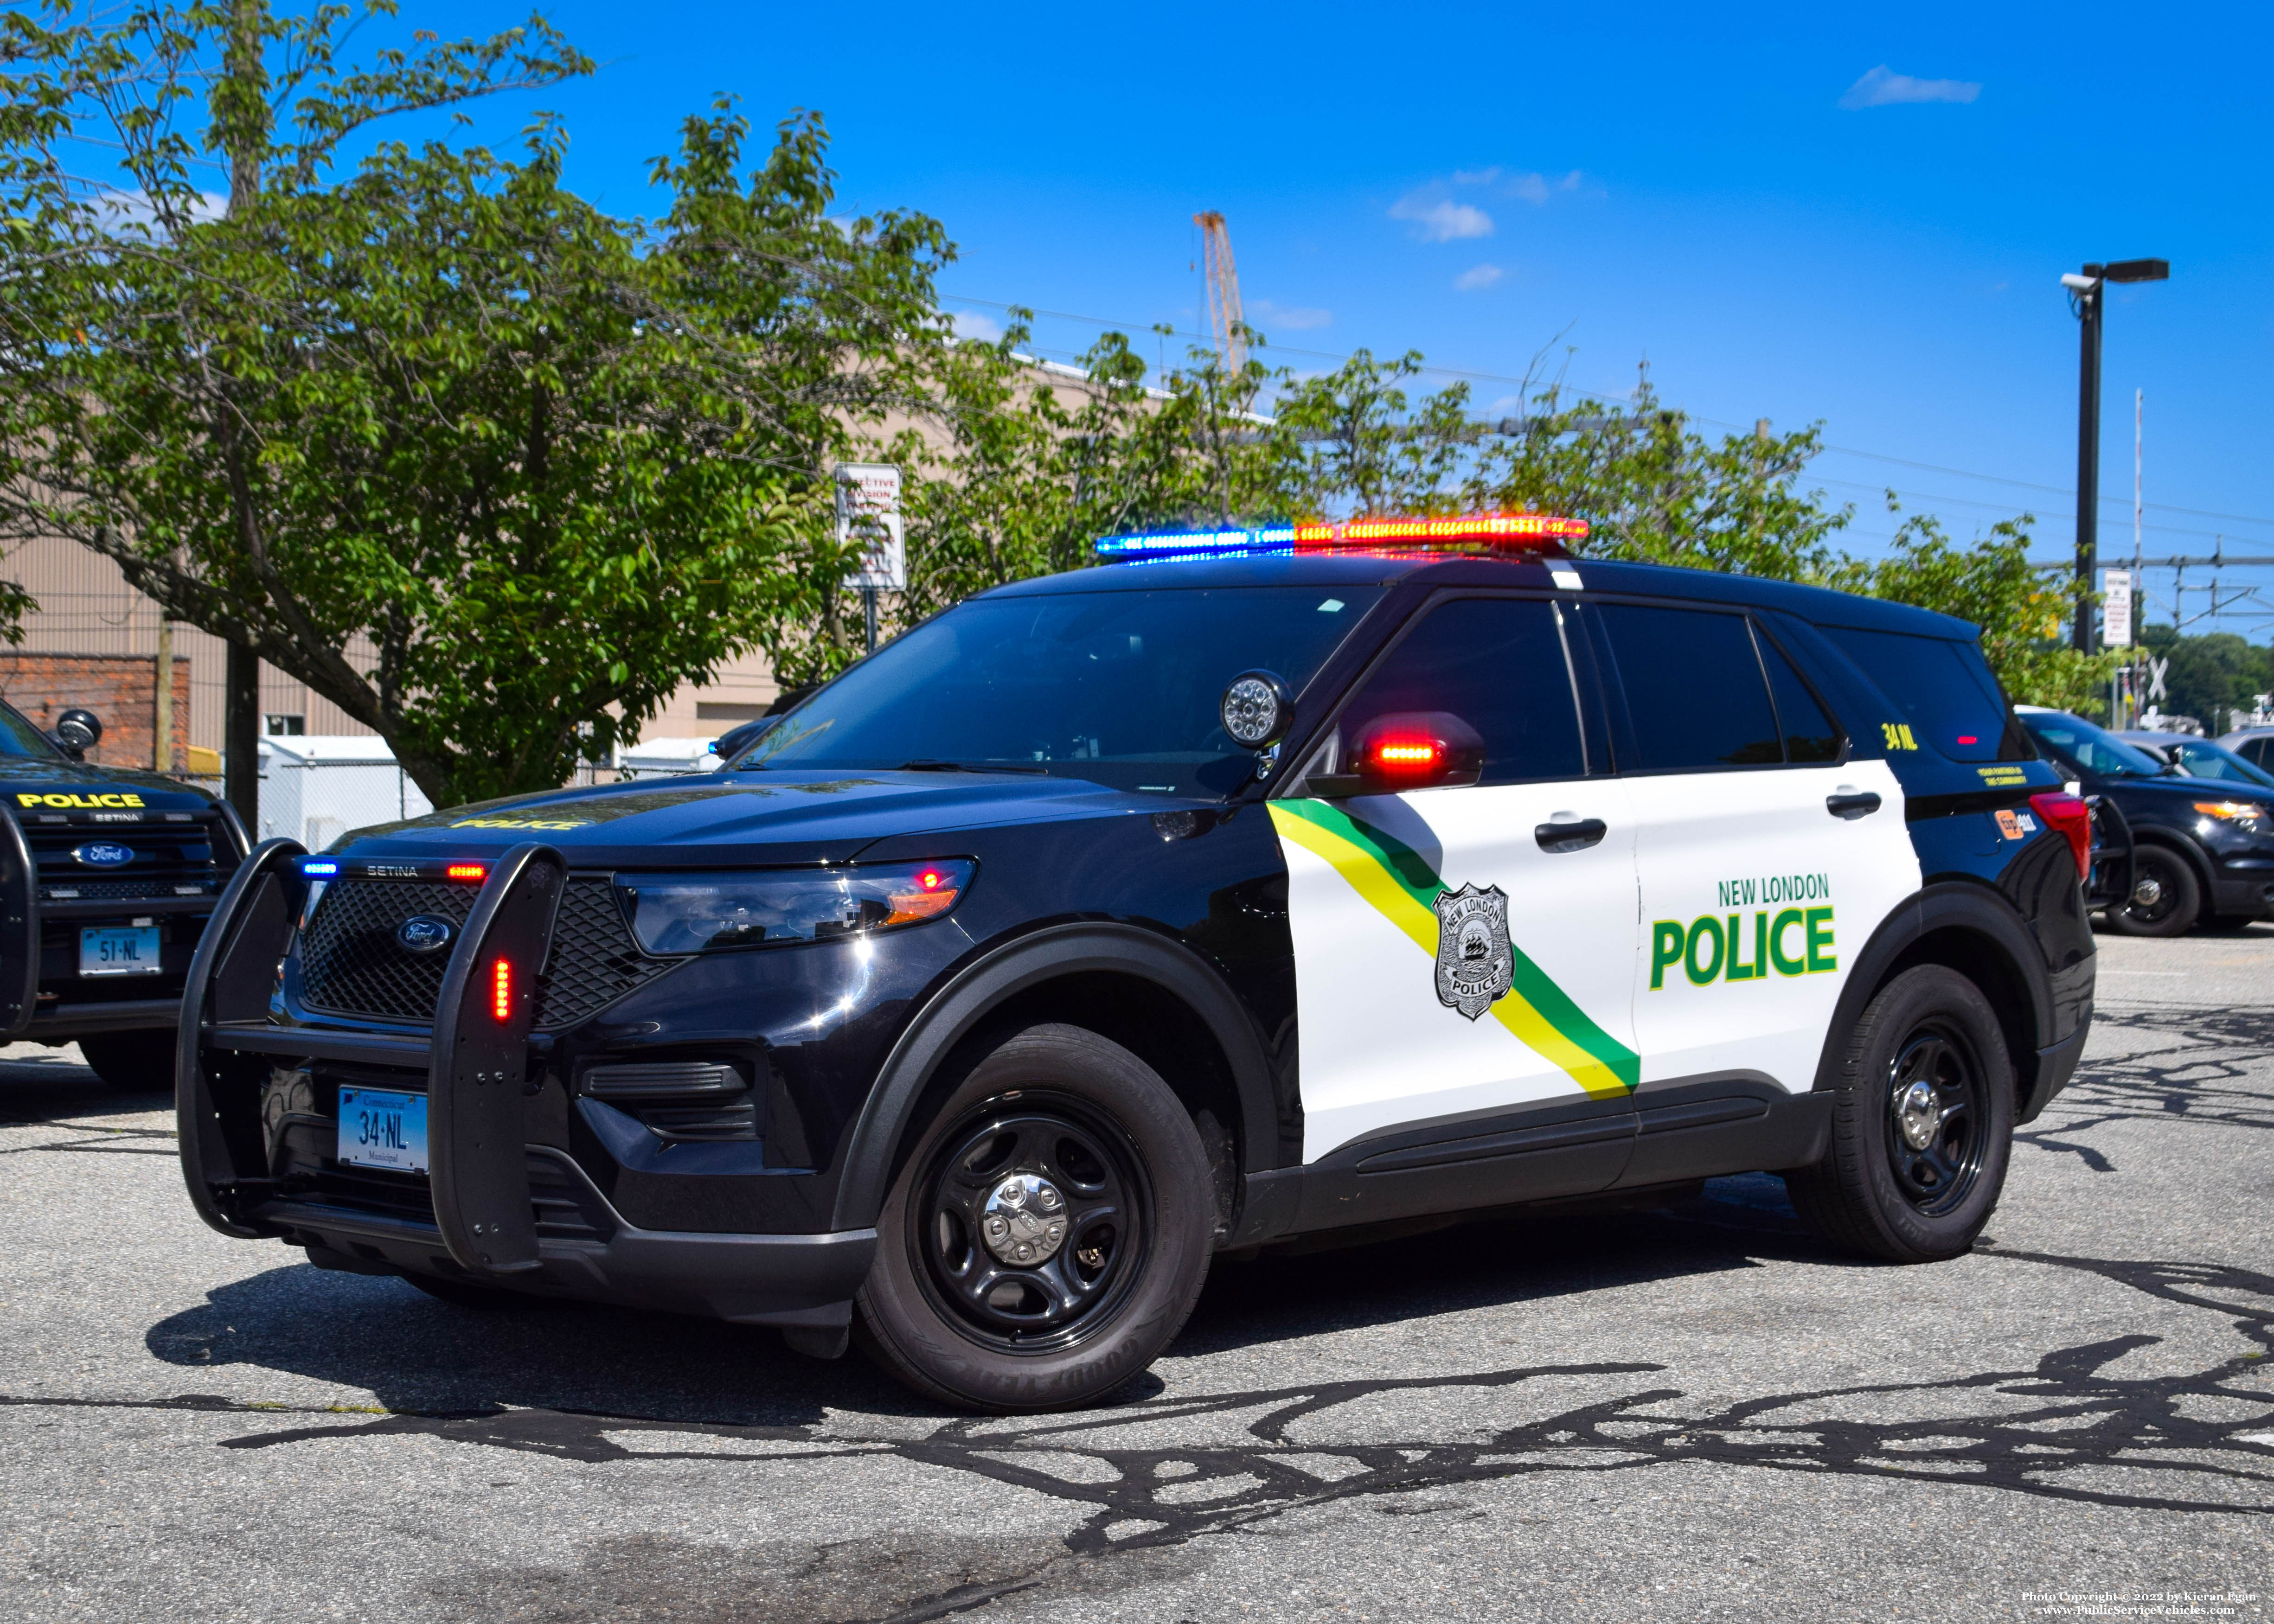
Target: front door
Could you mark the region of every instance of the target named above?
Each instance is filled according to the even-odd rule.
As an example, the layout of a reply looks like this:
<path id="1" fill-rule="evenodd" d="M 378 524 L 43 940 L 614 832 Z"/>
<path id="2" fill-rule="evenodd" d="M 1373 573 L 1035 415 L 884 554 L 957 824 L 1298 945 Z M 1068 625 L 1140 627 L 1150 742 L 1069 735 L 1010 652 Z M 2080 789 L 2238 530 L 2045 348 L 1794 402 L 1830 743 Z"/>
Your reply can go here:
<path id="1" fill-rule="evenodd" d="M 1399 1130 L 1440 1130 L 1448 1139 L 1529 1107 L 1600 1101 L 1622 1112 L 1638 1075 L 1630 1016 L 1637 890 L 1626 786 L 1588 761 L 1567 650 L 1567 612 L 1547 599 L 1474 598 L 1442 602 L 1422 616 L 1343 710 L 1336 738 L 1345 746 L 1374 718 L 1401 712 L 1451 712 L 1483 736 L 1487 763 L 1479 785 L 1337 800 L 1291 798 L 1269 802 L 1287 864 L 1296 966 L 1306 1163 Z"/>

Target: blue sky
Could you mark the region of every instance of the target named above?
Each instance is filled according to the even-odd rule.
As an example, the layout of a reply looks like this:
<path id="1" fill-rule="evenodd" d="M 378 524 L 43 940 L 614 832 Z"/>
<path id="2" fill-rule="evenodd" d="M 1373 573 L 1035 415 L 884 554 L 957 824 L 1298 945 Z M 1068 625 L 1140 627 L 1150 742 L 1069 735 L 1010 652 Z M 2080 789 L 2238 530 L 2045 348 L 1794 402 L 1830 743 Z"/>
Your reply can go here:
<path id="1" fill-rule="evenodd" d="M 1826 424 L 1819 484 L 1860 508 L 1849 545 L 1868 548 L 1890 530 L 1877 492 L 1891 483 L 1965 537 L 1996 517 L 2035 510 L 2041 556 L 2067 550 L 2073 515 L 2077 334 L 2056 278 L 2090 259 L 2168 257 L 2172 281 L 2114 294 L 2106 350 L 2104 550 L 2130 552 L 2131 399 L 2145 390 L 2148 553 L 2274 552 L 2274 469 L 2264 375 L 2274 355 L 2274 221 L 2263 7 L 1816 6 L 1405 7 L 603 5 L 580 0 L 546 11 L 604 66 L 595 79 L 485 112 L 487 133 L 539 104 L 567 117 L 575 184 L 618 211 L 653 210 L 644 164 L 715 91 L 734 91 L 762 125 L 800 106 L 825 113 L 848 208 L 915 207 L 943 219 L 961 252 L 942 282 L 950 305 L 983 321 L 1009 303 L 1125 323 L 1201 326 L 1196 209 L 1227 214 L 1250 317 L 1284 362 L 1417 347 L 1437 366 L 1513 380 L 1544 350 L 1578 387 L 1623 394 L 1645 358 L 1664 398 L 1718 424 Z M 473 32 L 517 21 L 521 4 L 406 3 L 401 23 Z M 1096 336 L 1094 323 L 1045 318 L 1038 345 L 1072 353 Z M 1486 375 L 1472 386 L 1486 408 L 1515 388 Z M 2264 570 L 2228 573 L 2229 585 L 2274 583 Z"/>

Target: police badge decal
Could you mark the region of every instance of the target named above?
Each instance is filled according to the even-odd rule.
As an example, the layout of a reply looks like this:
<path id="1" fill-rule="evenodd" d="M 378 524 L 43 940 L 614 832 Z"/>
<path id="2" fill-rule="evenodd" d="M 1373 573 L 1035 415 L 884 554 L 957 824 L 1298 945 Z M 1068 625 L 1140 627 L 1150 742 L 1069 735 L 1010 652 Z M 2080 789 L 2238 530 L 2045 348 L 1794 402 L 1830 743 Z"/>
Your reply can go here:
<path id="1" fill-rule="evenodd" d="M 1465 883 L 1457 891 L 1442 891 L 1434 901 L 1441 930 L 1435 966 L 1435 987 L 1440 1002 L 1473 1022 L 1512 989 L 1513 955 L 1508 921 L 1508 898 L 1497 885 L 1481 889 Z"/>

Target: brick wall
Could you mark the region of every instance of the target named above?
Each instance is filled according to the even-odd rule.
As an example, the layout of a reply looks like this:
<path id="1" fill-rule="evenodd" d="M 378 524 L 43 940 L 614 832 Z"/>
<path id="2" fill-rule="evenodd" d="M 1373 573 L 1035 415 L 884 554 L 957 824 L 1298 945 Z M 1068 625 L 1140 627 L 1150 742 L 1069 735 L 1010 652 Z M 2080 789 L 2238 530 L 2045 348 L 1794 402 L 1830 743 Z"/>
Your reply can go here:
<path id="1" fill-rule="evenodd" d="M 103 722 L 102 741 L 86 754 L 89 763 L 147 769 L 152 766 L 155 718 L 155 656 L 60 654 L 0 651 L 0 696 L 43 730 L 51 729 L 59 712 L 76 706 L 90 710 Z M 190 736 L 191 661 L 177 658 L 173 662 L 172 771 L 184 768 Z"/>

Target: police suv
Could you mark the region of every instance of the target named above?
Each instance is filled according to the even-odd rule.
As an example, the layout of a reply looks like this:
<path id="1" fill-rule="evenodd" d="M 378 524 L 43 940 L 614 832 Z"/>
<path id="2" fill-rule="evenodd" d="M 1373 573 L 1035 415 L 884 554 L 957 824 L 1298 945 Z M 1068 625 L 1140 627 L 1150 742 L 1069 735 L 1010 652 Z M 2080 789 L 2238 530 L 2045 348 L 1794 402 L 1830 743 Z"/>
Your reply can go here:
<path id="1" fill-rule="evenodd" d="M 1576 521 L 1495 515 L 1105 540 L 1104 566 L 989 591 L 910 631 L 802 703 L 720 772 L 466 807 L 350 836 L 320 856 L 271 841 L 243 869 L 197 962 L 180 1041 L 181 1148 L 190 1194 L 215 1229 L 286 1241 L 320 1267 L 399 1275 L 443 1298 L 485 1304 L 536 1292 L 782 1326 L 794 1347 L 834 1355 L 853 1333 L 890 1371 L 938 1400 L 1005 1411 L 1080 1404 L 1140 1372 L 1178 1334 L 1216 1253 L 1521 1204 L 1664 1205 L 1719 1174 L 1774 1169 L 1826 1239 L 1867 1256 L 1924 1262 L 1964 1252 L 1999 1199 L 2012 1133 L 2070 1079 L 2093 1007 L 2094 949 L 2080 890 L 2088 816 L 2017 726 L 1966 624 L 1912 608 L 1757 579 L 1569 558 Z"/>
<path id="2" fill-rule="evenodd" d="M 79 1043 L 87 1063 L 107 1083 L 122 1089 L 161 1089 L 176 1069 L 176 1029 L 184 983 L 202 930 L 249 843 L 235 812 L 201 790 L 152 772 L 89 763 L 83 754 L 102 736 L 100 718 L 79 707 L 63 710 L 49 735 L 13 708 L 0 703 L 0 1042 Z"/>

